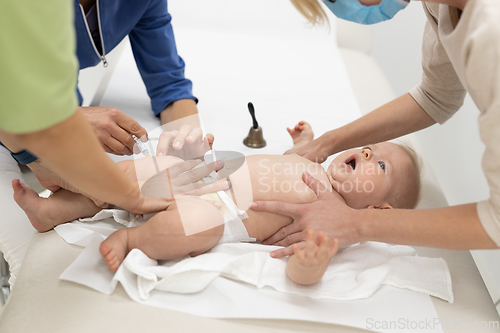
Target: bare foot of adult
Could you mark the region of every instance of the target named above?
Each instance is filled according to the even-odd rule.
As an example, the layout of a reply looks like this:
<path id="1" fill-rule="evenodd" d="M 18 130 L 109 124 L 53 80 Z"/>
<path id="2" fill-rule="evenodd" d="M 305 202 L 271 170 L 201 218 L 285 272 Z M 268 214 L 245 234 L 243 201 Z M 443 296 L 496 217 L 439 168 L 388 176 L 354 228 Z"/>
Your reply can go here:
<path id="1" fill-rule="evenodd" d="M 50 211 L 50 207 L 44 202 L 46 199 L 41 197 L 32 189 L 23 184 L 19 179 L 12 180 L 12 185 L 14 192 L 14 199 L 19 206 L 24 210 L 34 228 L 40 232 L 45 232 L 52 229 L 57 224 L 52 217 Z"/>
<path id="2" fill-rule="evenodd" d="M 106 263 L 112 271 L 117 271 L 119 267 L 123 261 L 125 257 L 128 252 L 128 232 L 127 228 L 118 230 L 113 233 L 106 239 L 101 243 L 100 248 L 100 252 L 104 259 Z"/>

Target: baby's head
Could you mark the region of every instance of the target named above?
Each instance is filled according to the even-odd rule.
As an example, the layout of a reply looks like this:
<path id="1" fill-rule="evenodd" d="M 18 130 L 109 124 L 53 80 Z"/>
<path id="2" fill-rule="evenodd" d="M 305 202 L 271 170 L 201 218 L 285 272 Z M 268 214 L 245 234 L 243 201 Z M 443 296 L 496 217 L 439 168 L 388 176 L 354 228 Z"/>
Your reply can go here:
<path id="1" fill-rule="evenodd" d="M 370 208 L 405 208 L 410 209 L 415 207 L 419 198 L 420 186 L 420 165 L 419 158 L 413 150 L 407 146 L 386 142 L 370 145 L 361 149 L 351 149 L 343 152 L 336 157 L 328 167 L 327 173 L 332 185 L 346 201 L 347 205 L 355 209 Z"/>

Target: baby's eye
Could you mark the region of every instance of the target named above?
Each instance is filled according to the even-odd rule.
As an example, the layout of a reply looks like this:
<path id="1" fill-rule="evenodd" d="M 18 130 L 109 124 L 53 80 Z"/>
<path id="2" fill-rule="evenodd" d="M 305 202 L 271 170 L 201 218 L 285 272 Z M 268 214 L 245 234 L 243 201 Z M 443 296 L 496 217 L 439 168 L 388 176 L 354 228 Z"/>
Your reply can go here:
<path id="1" fill-rule="evenodd" d="M 385 168 L 386 166 L 384 162 L 378 162 L 379 165 L 382 169 L 383 170 L 385 171 Z"/>
<path id="2" fill-rule="evenodd" d="M 362 148 L 363 149 L 367 149 L 371 151 L 373 150 L 369 147 L 367 146 Z"/>

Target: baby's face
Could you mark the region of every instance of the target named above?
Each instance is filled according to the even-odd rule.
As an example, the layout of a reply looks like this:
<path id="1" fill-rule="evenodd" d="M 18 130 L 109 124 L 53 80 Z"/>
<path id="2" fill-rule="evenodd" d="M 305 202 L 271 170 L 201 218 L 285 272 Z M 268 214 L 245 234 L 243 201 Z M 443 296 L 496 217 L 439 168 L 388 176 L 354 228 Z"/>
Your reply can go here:
<path id="1" fill-rule="evenodd" d="M 401 146 L 392 143 L 384 142 L 377 144 L 368 146 L 361 149 L 352 149 L 345 151 L 336 157 L 329 166 L 327 172 L 329 178 L 332 185 L 342 196 L 349 206 L 356 209 L 371 208 L 390 208 L 390 203 L 387 199 L 397 183 L 402 181 L 407 173 L 411 171 L 412 162 L 411 158 Z"/>

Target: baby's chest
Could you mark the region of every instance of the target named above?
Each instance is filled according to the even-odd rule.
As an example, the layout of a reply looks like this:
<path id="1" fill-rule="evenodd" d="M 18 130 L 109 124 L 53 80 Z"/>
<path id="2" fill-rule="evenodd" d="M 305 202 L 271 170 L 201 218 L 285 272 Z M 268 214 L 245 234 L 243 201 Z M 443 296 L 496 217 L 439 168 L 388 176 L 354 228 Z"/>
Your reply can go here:
<path id="1" fill-rule="evenodd" d="M 315 201 L 318 196 L 303 182 L 302 175 L 304 172 L 308 172 L 326 185 L 330 186 L 328 179 L 324 170 L 319 164 L 311 162 L 300 157 L 280 156 L 274 156 L 266 160 L 262 159 L 255 163 L 250 162 L 249 165 L 254 200 L 276 200 L 294 203 L 303 203 Z"/>

